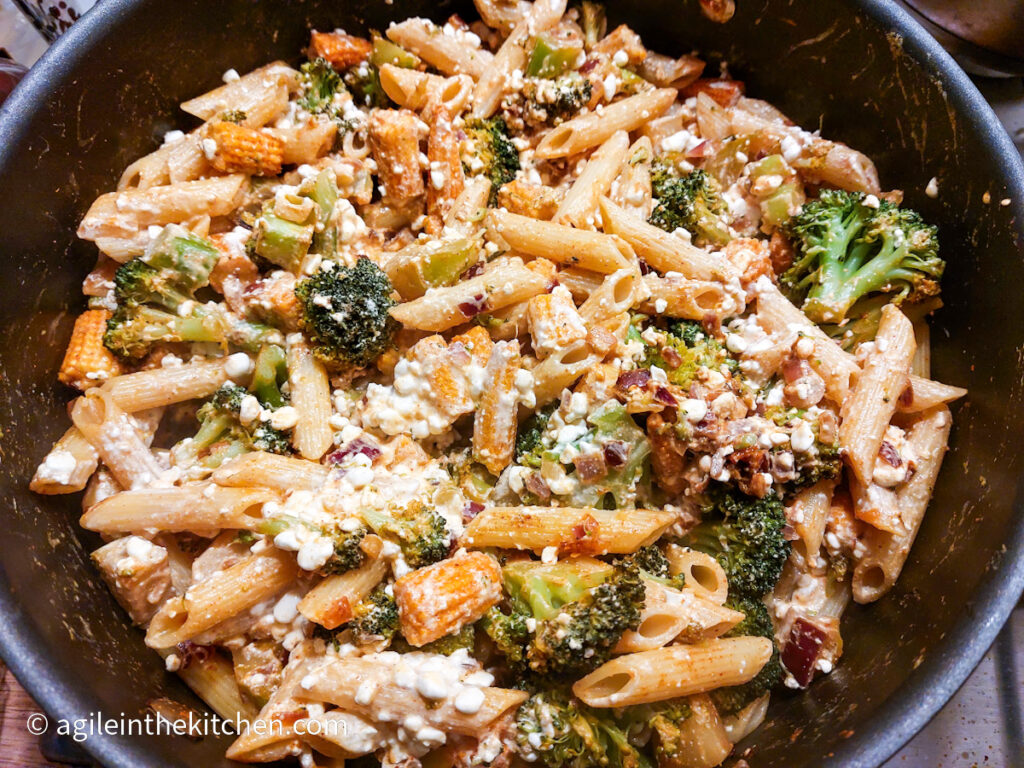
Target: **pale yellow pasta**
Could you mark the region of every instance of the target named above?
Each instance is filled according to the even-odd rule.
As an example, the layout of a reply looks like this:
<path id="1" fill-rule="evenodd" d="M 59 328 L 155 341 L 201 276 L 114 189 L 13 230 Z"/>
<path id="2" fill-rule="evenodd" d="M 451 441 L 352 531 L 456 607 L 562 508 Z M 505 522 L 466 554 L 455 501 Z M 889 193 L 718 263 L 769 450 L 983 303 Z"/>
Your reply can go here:
<path id="1" fill-rule="evenodd" d="M 490 52 L 475 46 L 458 36 L 446 34 L 431 21 L 420 18 L 412 18 L 396 24 L 391 24 L 386 31 L 387 37 L 400 46 L 414 53 L 429 64 L 445 74 L 450 75 L 466 74 L 476 78 L 480 78 L 495 58 Z"/>
<path id="2" fill-rule="evenodd" d="M 593 351 L 584 340 L 555 351 L 531 369 L 534 382 L 533 391 L 537 407 L 541 407 L 560 396 L 563 390 L 570 387 L 589 370 L 602 361 L 604 355 Z"/>
<path id="3" fill-rule="evenodd" d="M 491 473 L 497 476 L 514 458 L 518 403 L 518 394 L 515 387 L 516 376 L 520 369 L 520 351 L 518 341 L 495 343 L 485 372 L 483 392 L 474 420 L 473 449 L 475 458 L 485 465 Z"/>
<path id="4" fill-rule="evenodd" d="M 330 383 L 325 368 L 314 356 L 305 340 L 300 335 L 289 336 L 287 356 L 288 372 L 292 405 L 299 416 L 293 431 L 292 444 L 303 458 L 313 461 L 319 460 L 332 444 L 333 436 L 328 420 L 332 412 Z"/>
<path id="5" fill-rule="evenodd" d="M 654 154 L 651 139 L 646 136 L 642 136 L 629 147 L 619 172 L 612 185 L 608 195 L 609 199 L 619 207 L 639 220 L 645 222 L 649 219 L 653 209 L 652 189 L 650 169 Z"/>
<path id="6" fill-rule="evenodd" d="M 200 360 L 179 365 L 146 370 L 111 378 L 103 386 L 120 408 L 130 413 L 209 396 L 229 379 L 225 369 L 226 357 L 209 360 Z"/>
<path id="7" fill-rule="evenodd" d="M 435 332 L 444 331 L 467 322 L 480 312 L 501 309 L 543 292 L 547 286 L 547 281 L 539 274 L 526 268 L 519 258 L 502 258 L 494 262 L 485 273 L 473 278 L 461 281 L 451 286 L 430 289 L 420 298 L 400 304 L 391 310 L 391 315 L 407 328 Z"/>
<path id="8" fill-rule="evenodd" d="M 199 128 L 178 138 L 170 138 L 158 149 L 134 162 L 126 168 L 118 183 L 118 191 L 134 188 L 144 190 L 153 187 L 193 180 L 205 175 L 210 165 L 202 149 L 203 129 Z"/>
<path id="9" fill-rule="evenodd" d="M 113 240 L 126 245 L 116 253 L 105 251 L 114 259 L 122 262 L 135 255 L 141 255 L 149 241 L 147 227 L 186 222 L 200 215 L 225 216 L 235 209 L 247 183 L 247 176 L 235 175 L 198 180 L 141 189 L 129 189 L 105 194 L 96 199 L 81 222 L 77 233 L 79 238 L 98 242 Z"/>
<path id="10" fill-rule="evenodd" d="M 759 672 L 772 655 L 772 641 L 762 637 L 717 638 L 693 645 L 682 644 L 616 657 L 573 684 L 573 693 L 588 705 L 601 708 L 650 703 L 706 692 L 716 688 L 739 685 L 749 681 Z"/>
<path id="11" fill-rule="evenodd" d="M 556 223 L 565 224 L 584 229 L 595 229 L 600 220 L 597 208 L 599 199 L 608 193 L 614 180 L 618 176 L 629 149 L 628 134 L 624 131 L 617 131 L 610 136 L 589 158 L 584 168 L 564 196 L 552 220 Z"/>
<path id="12" fill-rule="evenodd" d="M 911 366 L 911 373 L 926 380 L 930 375 L 931 364 L 930 343 L 930 329 L 928 323 L 924 320 L 916 320 L 914 324 L 914 332 L 916 343 L 915 354 Z"/>
<path id="13" fill-rule="evenodd" d="M 528 697 L 523 691 L 489 687 L 482 687 L 483 701 L 477 713 L 468 714 L 458 711 L 450 698 L 430 706 L 416 690 L 404 687 L 394 682 L 391 666 L 379 660 L 372 656 L 335 658 L 310 675 L 303 688 L 302 696 L 311 700 L 331 703 L 346 711 L 364 715 L 379 723 L 381 713 L 401 713 L 405 718 L 416 714 L 424 724 L 452 733 L 478 737 L 496 720 L 512 711 Z M 357 701 L 359 688 L 365 683 L 374 693 L 369 702 Z"/>
<path id="14" fill-rule="evenodd" d="M 932 409 L 937 406 L 950 403 L 966 395 L 966 389 L 924 378 L 914 375 L 910 375 L 907 387 L 898 399 L 898 410 L 902 413 L 912 414 Z"/>
<path id="15" fill-rule="evenodd" d="M 526 0 L 513 0 L 509 3 L 504 0 L 474 0 L 474 5 L 482 20 L 488 26 L 507 34 L 516 24 L 530 12 L 531 3 Z"/>
<path id="16" fill-rule="evenodd" d="M 757 729 L 765 719 L 770 701 L 770 695 L 766 693 L 737 712 L 722 719 L 728 739 L 734 742 L 740 741 Z M 717 765 L 717 762 L 710 765 Z"/>
<path id="17" fill-rule="evenodd" d="M 916 470 L 910 480 L 896 493 L 904 532 L 896 534 L 872 530 L 868 531 L 862 542 L 865 550 L 856 563 L 853 576 L 853 597 L 859 603 L 867 603 L 878 599 L 890 589 L 898 578 L 918 531 L 932 493 L 946 449 L 953 420 L 947 407 L 941 405 L 921 414 L 907 429 L 907 441 L 917 455 Z"/>
<path id="18" fill-rule="evenodd" d="M 82 435 L 95 449 L 99 457 L 122 488 L 141 487 L 155 482 L 163 471 L 140 434 L 137 423 L 116 404 L 110 394 L 96 387 L 76 400 L 71 410 L 71 418 Z"/>
<path id="19" fill-rule="evenodd" d="M 499 209 L 491 209 L 487 218 L 489 234 L 496 240 L 504 243 L 514 251 L 532 256 L 545 258 L 557 263 L 569 265 L 608 274 L 635 262 L 636 255 L 627 243 L 619 238 L 596 232 L 576 229 L 512 213 Z"/>
<path id="20" fill-rule="evenodd" d="M 423 109 L 430 101 L 443 106 L 453 115 L 461 112 L 471 97 L 474 85 L 473 79 L 467 75 L 446 77 L 388 64 L 384 64 L 379 71 L 381 86 L 390 98 L 401 107 L 415 111 Z"/>
<path id="21" fill-rule="evenodd" d="M 256 554 L 252 554 L 235 564 L 191 586 L 183 597 L 172 599 L 165 603 L 151 621 L 146 636 L 146 644 L 153 648 L 168 648 L 190 639 L 243 612 L 276 594 L 295 579 L 297 567 L 291 554 L 270 547 Z"/>
<path id="22" fill-rule="evenodd" d="M 712 254 L 673 234 L 668 233 L 633 216 L 627 211 L 606 198 L 601 198 L 600 203 L 604 232 L 618 235 L 630 245 L 638 257 L 644 260 L 648 265 L 662 274 L 677 273 L 687 279 L 726 282 L 734 276 L 733 266 L 719 255 Z"/>
<path id="23" fill-rule="evenodd" d="M 381 582 L 388 570 L 387 561 L 380 557 L 382 542 L 377 536 L 367 536 L 360 545 L 366 557 L 365 563 L 347 572 L 328 576 L 307 592 L 298 605 L 298 611 L 309 620 L 328 629 L 333 629 L 353 619 L 355 607 Z"/>
<path id="24" fill-rule="evenodd" d="M 679 274 L 663 277 L 653 274 L 643 276 L 645 291 L 649 296 L 641 306 L 641 310 L 655 314 L 694 320 L 703 320 L 709 317 L 722 319 L 740 314 L 743 309 L 743 300 L 742 293 L 737 291 L 729 291 L 727 286 L 717 281 L 691 280 Z"/>
<path id="25" fill-rule="evenodd" d="M 332 120 L 310 120 L 305 123 L 290 127 L 266 129 L 267 133 L 281 140 L 283 144 L 282 153 L 282 162 L 287 165 L 294 164 L 312 164 L 329 152 L 335 143 L 339 124 Z"/>
<path id="26" fill-rule="evenodd" d="M 226 112 L 241 112 L 245 114 L 242 124 L 248 127 L 256 128 L 266 124 L 286 111 L 289 92 L 297 88 L 299 73 L 282 62 L 277 61 L 255 70 L 232 82 L 227 83 L 205 94 L 182 103 L 181 109 L 203 120 L 209 120 Z"/>
<path id="27" fill-rule="evenodd" d="M 420 163 L 419 140 L 420 134 L 426 127 L 412 111 L 381 109 L 371 113 L 368 128 L 369 143 L 377 166 L 379 188 L 384 201 L 400 203 L 414 199 L 425 192 L 423 173 Z"/>
<path id="28" fill-rule="evenodd" d="M 631 265 L 608 276 L 599 288 L 595 290 L 579 308 L 579 314 L 589 327 L 619 315 L 644 301 L 647 297 L 648 288 L 637 267 Z"/>
<path id="29" fill-rule="evenodd" d="M 615 653 L 622 654 L 651 650 L 665 646 L 677 639 L 690 643 L 721 636 L 741 621 L 744 614 L 721 605 L 688 589 L 677 590 L 657 582 L 645 580 L 645 603 L 637 629 L 625 631 L 614 649 Z"/>
<path id="30" fill-rule="evenodd" d="M 557 276 L 558 282 L 569 290 L 576 301 L 581 303 L 602 285 L 605 279 L 604 274 L 574 267 L 569 267 L 559 270 Z"/>
<path id="31" fill-rule="evenodd" d="M 885 432 L 896 409 L 898 398 L 907 386 L 907 380 L 916 345 L 911 323 L 895 305 L 887 305 L 883 309 L 874 349 L 869 356 L 849 398 L 843 402 L 839 435 L 841 444 L 844 448 L 846 461 L 862 484 L 870 484 L 874 466 Z"/>
<path id="32" fill-rule="evenodd" d="M 231 487 L 272 489 L 283 492 L 294 490 L 316 490 L 323 486 L 330 473 L 330 467 L 303 459 L 258 451 L 241 455 L 223 464 L 215 470 L 211 478 L 218 485 Z"/>
<path id="33" fill-rule="evenodd" d="M 153 529 L 171 532 L 213 532 L 223 529 L 241 529 L 256 530 L 263 520 L 261 512 L 263 504 L 280 499 L 276 492 L 259 488 L 234 488 L 208 484 L 197 484 L 185 486 L 160 488 L 138 488 L 118 493 L 97 503 L 82 516 L 80 523 L 84 528 L 108 534 L 127 533 Z"/>
<path id="34" fill-rule="evenodd" d="M 791 501 L 787 518 L 793 521 L 793 526 L 803 545 L 805 555 L 812 558 L 820 549 L 825 530 L 825 525 L 831 505 L 832 496 L 836 483 L 835 479 L 825 479 L 800 491 Z"/>
<path id="35" fill-rule="evenodd" d="M 671 576 L 683 574 L 685 580 L 686 588 L 720 605 L 725 602 L 728 590 L 728 584 L 724 570 L 713 556 L 671 543 L 665 547 L 665 555 L 669 562 Z"/>
<path id="36" fill-rule="evenodd" d="M 145 627 L 164 601 L 175 595 L 166 549 L 139 537 L 129 536 L 111 541 L 91 553 L 91 558 L 116 599 L 136 625 Z"/>
<path id="37" fill-rule="evenodd" d="M 855 476 L 848 478 L 848 485 L 853 504 L 853 511 L 856 518 L 876 529 L 899 535 L 904 532 L 897 494 L 895 490 L 870 482 L 864 485 Z"/>
<path id="38" fill-rule="evenodd" d="M 485 176 L 474 176 L 466 180 L 462 191 L 450 208 L 445 217 L 445 225 L 460 234 L 466 234 L 477 229 L 485 214 L 488 199 L 491 189 L 491 182 Z"/>
<path id="39" fill-rule="evenodd" d="M 467 526 L 463 541 L 468 546 L 479 548 L 492 547 L 533 551 L 538 554 L 552 546 L 561 555 L 627 554 L 656 541 L 675 519 L 674 513 L 662 510 L 603 510 L 583 508 L 523 506 L 519 507 L 494 507 L 486 509 L 474 518 Z"/>
<path id="40" fill-rule="evenodd" d="M 691 711 L 691 715 L 680 723 L 678 732 L 673 743 L 679 747 L 664 764 L 659 764 L 659 768 L 714 768 L 722 763 L 732 750 L 733 742 L 741 740 L 729 732 L 711 698 L 706 693 L 688 697 L 687 703 Z"/>
<path id="41" fill-rule="evenodd" d="M 619 130 L 629 132 L 639 128 L 646 122 L 659 116 L 674 102 L 679 93 L 674 89 L 657 89 L 634 95 L 620 101 L 604 106 L 600 112 L 595 111 L 567 121 L 548 132 L 536 148 L 536 157 L 544 159 L 566 157 L 602 143 Z"/>
<path id="42" fill-rule="evenodd" d="M 36 471 L 30 483 L 30 489 L 35 492 L 48 495 L 72 493 L 81 491 L 96 470 L 98 463 L 98 454 L 93 446 L 76 427 L 71 426 L 53 446 Z"/>

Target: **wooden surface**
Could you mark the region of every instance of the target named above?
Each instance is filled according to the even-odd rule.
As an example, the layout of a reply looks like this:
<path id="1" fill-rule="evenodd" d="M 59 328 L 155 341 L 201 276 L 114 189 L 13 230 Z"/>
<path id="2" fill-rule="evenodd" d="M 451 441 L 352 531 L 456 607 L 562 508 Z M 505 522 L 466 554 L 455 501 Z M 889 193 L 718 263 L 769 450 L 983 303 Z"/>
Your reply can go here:
<path id="1" fill-rule="evenodd" d="M 39 738 L 28 733 L 26 726 L 28 717 L 41 710 L 21 687 L 6 666 L 0 661 L 0 744 L 0 768 L 68 768 L 59 764 L 46 760 L 40 751 Z"/>

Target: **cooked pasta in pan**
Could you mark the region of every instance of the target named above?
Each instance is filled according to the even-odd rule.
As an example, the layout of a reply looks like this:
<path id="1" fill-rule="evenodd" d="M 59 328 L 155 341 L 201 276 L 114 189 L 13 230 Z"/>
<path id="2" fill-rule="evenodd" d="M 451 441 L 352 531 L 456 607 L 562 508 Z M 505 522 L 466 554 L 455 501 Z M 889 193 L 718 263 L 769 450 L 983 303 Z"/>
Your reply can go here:
<path id="1" fill-rule="evenodd" d="M 40 494 L 84 493 L 82 525 L 105 539 L 92 558 L 147 644 L 240 733 L 227 756 L 246 763 L 295 758 L 308 768 L 373 754 L 384 766 L 715 767 L 764 719 L 771 693 L 806 687 L 840 663 L 845 606 L 878 600 L 897 582 L 927 508 L 952 428 L 950 405 L 966 391 L 930 379 L 927 317 L 941 305 L 938 233 L 883 183 L 868 156 L 798 126 L 727 73 L 709 77 L 696 55 L 653 51 L 595 2 L 476 0 L 481 21 L 405 19 L 379 32 L 313 31 L 302 63 L 274 62 L 181 104 L 201 125 L 170 133 L 88 209 L 78 233 L 100 251 L 58 378 L 76 391 L 69 428 L 41 463 L 30 486 Z"/>

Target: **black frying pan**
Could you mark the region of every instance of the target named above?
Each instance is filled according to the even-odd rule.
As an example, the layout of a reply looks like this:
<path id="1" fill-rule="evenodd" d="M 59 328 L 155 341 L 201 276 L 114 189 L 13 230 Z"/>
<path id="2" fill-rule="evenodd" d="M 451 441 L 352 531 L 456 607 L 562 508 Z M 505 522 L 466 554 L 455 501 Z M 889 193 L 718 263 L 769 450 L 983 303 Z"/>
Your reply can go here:
<path id="1" fill-rule="evenodd" d="M 908 204 L 938 224 L 948 268 L 942 309 L 933 332 L 935 376 L 971 389 L 969 400 L 955 409 L 954 443 L 908 566 L 894 592 L 871 608 L 852 607 L 843 624 L 846 652 L 837 671 L 800 696 L 777 695 L 765 726 L 740 747 L 753 767 L 878 766 L 947 701 L 985 652 L 1024 587 L 1024 530 L 1020 445 L 1024 420 L 1024 171 L 1015 150 L 982 98 L 948 56 L 900 10 L 881 0 L 739 0 L 736 18 L 722 27 L 703 20 L 695 0 L 610 2 L 610 20 L 631 24 L 654 50 L 677 54 L 696 48 L 713 60 L 724 56 L 752 94 L 768 99 L 798 121 L 866 152 L 877 161 L 884 186 L 905 188 Z M 74 316 L 83 306 L 78 285 L 95 258 L 94 247 L 74 240 L 75 226 L 93 198 L 111 187 L 126 164 L 157 146 L 164 131 L 190 125 L 175 105 L 216 84 L 230 66 L 242 72 L 277 57 L 295 58 L 311 27 L 365 31 L 411 15 L 473 14 L 469 3 L 261 0 L 105 0 L 47 54 L 0 112 L 0 324 L 1 484 L 8 502 L 0 530 L 0 651 L 26 687 L 53 717 L 137 715 L 154 696 L 168 696 L 202 706 L 142 643 L 91 567 L 85 554 L 98 540 L 77 528 L 78 498 L 34 497 L 26 488 L 33 469 L 65 427 L 68 392 L 53 380 Z M 221 766 L 228 740 L 91 736 L 84 746 L 108 766 Z M 941 195 L 933 201 L 922 192 L 931 176 L 938 177 Z"/>

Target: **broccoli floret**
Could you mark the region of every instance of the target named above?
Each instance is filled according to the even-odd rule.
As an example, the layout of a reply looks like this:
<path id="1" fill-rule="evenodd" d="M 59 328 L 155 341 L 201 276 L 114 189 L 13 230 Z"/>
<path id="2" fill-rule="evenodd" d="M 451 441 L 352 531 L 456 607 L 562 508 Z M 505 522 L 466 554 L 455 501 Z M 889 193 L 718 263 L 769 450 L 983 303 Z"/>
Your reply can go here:
<path id="1" fill-rule="evenodd" d="M 359 567 L 366 560 L 361 545 L 367 532 L 366 528 L 361 526 L 353 531 L 339 530 L 330 534 L 334 542 L 334 551 L 326 563 L 318 570 L 327 575 L 341 574 Z"/>
<path id="2" fill-rule="evenodd" d="M 357 604 L 354 610 L 354 617 L 350 625 L 355 642 L 360 645 L 387 643 L 393 639 L 399 627 L 399 617 L 397 605 L 393 595 L 389 594 L 383 585 L 378 585 L 366 599 Z"/>
<path id="3" fill-rule="evenodd" d="M 533 414 L 522 424 L 517 433 L 515 451 L 516 461 L 525 466 L 539 468 L 541 464 L 541 454 L 543 450 L 543 437 L 551 417 L 558 405 L 558 401 L 554 401 Z"/>
<path id="4" fill-rule="evenodd" d="M 693 715 L 693 711 L 687 699 L 681 698 L 656 703 L 625 708 L 620 714 L 621 720 L 631 724 L 631 730 L 643 731 L 649 730 L 653 738 L 653 751 L 659 766 L 668 766 L 675 765 L 677 760 L 689 754 L 693 748 L 691 740 L 682 733 L 682 724 Z"/>
<path id="5" fill-rule="evenodd" d="M 298 100 L 299 106 L 313 114 L 333 114 L 333 100 L 339 89 L 343 89 L 341 77 L 329 62 L 322 58 L 317 58 L 302 65 L 300 76 L 300 83 L 301 95 Z"/>
<path id="6" fill-rule="evenodd" d="M 513 563 L 504 569 L 505 587 L 510 596 L 511 611 L 507 614 L 495 611 L 488 618 L 484 628 L 513 664 L 524 662 L 533 673 L 581 677 L 609 659 L 611 650 L 627 629 L 635 629 L 639 624 L 645 593 L 640 571 L 636 564 L 627 561 L 605 568 L 581 570 L 576 564 L 569 561 L 550 565 L 527 562 Z M 530 633 L 526 624 L 534 622 L 535 630 Z"/>
<path id="7" fill-rule="evenodd" d="M 670 564 L 664 553 L 655 544 L 642 548 L 628 557 L 642 571 L 644 575 L 658 579 L 670 579 Z"/>
<path id="8" fill-rule="evenodd" d="M 176 311 L 183 302 L 193 299 L 196 290 L 208 284 L 210 274 L 219 259 L 219 253 L 212 243 L 176 225 L 170 225 L 154 240 L 143 255 L 122 265 L 115 274 L 115 297 L 119 306 L 134 304 L 151 304 L 171 312 Z"/>
<path id="9" fill-rule="evenodd" d="M 781 501 L 772 495 L 759 499 L 746 496 L 728 487 L 719 487 L 709 494 L 712 504 L 706 511 L 702 522 L 687 534 L 686 543 L 692 548 L 712 555 L 724 569 L 729 585 L 730 594 L 737 593 L 750 596 L 762 596 L 773 588 L 789 555 L 790 543 L 784 539 L 785 514 Z"/>
<path id="10" fill-rule="evenodd" d="M 393 509 L 385 513 L 374 509 L 364 509 L 362 514 L 368 525 L 381 537 L 394 541 L 400 548 L 407 564 L 414 568 L 426 566 L 444 559 L 450 552 L 451 536 L 444 518 L 436 509 L 420 502 L 414 502 L 405 507 Z"/>
<path id="11" fill-rule="evenodd" d="M 310 338 L 315 356 L 332 367 L 364 367 L 370 365 L 391 346 L 399 324 L 388 313 L 396 303 L 391 297 L 392 285 L 386 274 L 368 258 L 360 256 L 353 268 L 326 262 L 314 275 L 299 282 L 295 290 L 302 307 L 302 327 Z"/>
<path id="12" fill-rule="evenodd" d="M 458 632 L 450 634 L 419 647 L 413 646 L 400 635 L 396 635 L 390 646 L 390 650 L 400 653 L 418 652 L 425 653 L 431 653 L 449 656 L 460 650 L 467 650 L 472 652 L 475 644 L 475 627 L 471 624 L 463 626 Z"/>
<path id="13" fill-rule="evenodd" d="M 818 199 L 805 204 L 788 226 L 800 256 L 783 275 L 781 282 L 794 300 L 801 302 L 804 312 L 815 322 L 840 323 L 849 316 L 856 301 L 879 292 L 888 294 L 891 301 L 924 301 L 939 294 L 938 282 L 944 270 L 944 261 L 938 257 L 937 228 L 925 223 L 915 211 L 898 207 L 885 200 L 867 206 L 864 193 L 825 189 Z"/>
<path id="14" fill-rule="evenodd" d="M 726 602 L 727 607 L 745 613 L 745 618 L 727 633 L 724 637 L 765 637 L 773 642 L 773 655 L 753 679 L 742 685 L 716 689 L 709 694 L 722 715 L 735 714 L 776 686 L 784 676 L 778 648 L 775 644 L 774 629 L 768 609 L 759 598 L 730 595 Z"/>
<path id="15" fill-rule="evenodd" d="M 533 78 L 527 80 L 523 88 L 526 110 L 524 115 L 531 124 L 538 123 L 558 124 L 575 116 L 582 108 L 590 103 L 593 91 L 591 81 L 573 70 L 552 80 Z"/>
<path id="16" fill-rule="evenodd" d="M 251 451 L 261 451 L 287 455 L 291 454 L 292 449 L 287 435 L 258 420 L 246 427 L 238 420 L 242 400 L 249 392 L 243 388 L 229 382 L 221 386 L 196 413 L 201 426 L 194 437 L 178 443 L 172 450 L 176 464 L 183 466 L 200 465 L 207 469 L 214 469 L 229 458 Z"/>
<path id="17" fill-rule="evenodd" d="M 649 220 L 654 225 L 669 232 L 682 228 L 690 232 L 698 244 L 725 245 L 731 238 L 728 223 L 725 217 L 727 208 L 720 195 L 717 183 L 709 174 L 699 169 L 680 177 L 669 165 L 659 162 L 654 164 L 651 172 L 652 194 L 656 204 Z"/>
<path id="18" fill-rule="evenodd" d="M 392 104 L 380 82 L 378 67 L 370 62 L 363 62 L 346 71 L 343 78 L 355 102 L 367 107 L 386 108 Z"/>
<path id="19" fill-rule="evenodd" d="M 628 736 L 628 727 L 616 720 L 612 710 L 600 710 L 589 707 L 562 691 L 553 689 L 533 694 L 519 709 L 516 714 L 517 740 L 521 754 L 532 762 L 537 761 L 548 768 L 594 768 L 598 766 L 613 768 L 653 768 L 653 762 L 632 744 Z"/>
<path id="20" fill-rule="evenodd" d="M 705 332 L 698 322 L 683 320 L 674 320 L 668 323 L 668 330 L 664 332 L 665 341 L 657 345 L 646 344 L 645 356 L 639 364 L 645 368 L 658 367 L 665 371 L 670 382 L 685 390 L 689 388 L 699 371 L 704 368 L 720 372 L 724 365 L 733 375 L 739 371 L 739 364 L 719 341 Z"/>
<path id="21" fill-rule="evenodd" d="M 471 143 L 471 153 L 473 158 L 483 164 L 482 172 L 491 182 L 491 205 L 496 201 L 499 188 L 514 179 L 516 172 L 520 170 L 519 154 L 510 139 L 508 128 L 504 120 L 498 117 L 487 119 L 471 119 L 466 122 L 464 130 Z M 466 172 L 477 176 L 477 173 L 467 166 Z"/>

